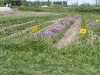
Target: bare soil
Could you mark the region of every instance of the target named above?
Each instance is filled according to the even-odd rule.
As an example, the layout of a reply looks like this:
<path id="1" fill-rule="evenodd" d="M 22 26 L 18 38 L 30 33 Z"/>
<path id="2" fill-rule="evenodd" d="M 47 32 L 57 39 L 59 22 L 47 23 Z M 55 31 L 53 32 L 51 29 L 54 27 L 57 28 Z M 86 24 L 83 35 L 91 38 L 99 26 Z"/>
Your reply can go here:
<path id="1" fill-rule="evenodd" d="M 66 46 L 73 41 L 75 41 L 76 38 L 77 40 L 77 34 L 79 34 L 79 32 L 81 20 L 80 18 L 79 18 L 75 20 L 74 24 L 72 24 L 70 28 L 67 30 L 62 38 L 53 45 L 55 46 L 59 49 L 65 46 Z"/>

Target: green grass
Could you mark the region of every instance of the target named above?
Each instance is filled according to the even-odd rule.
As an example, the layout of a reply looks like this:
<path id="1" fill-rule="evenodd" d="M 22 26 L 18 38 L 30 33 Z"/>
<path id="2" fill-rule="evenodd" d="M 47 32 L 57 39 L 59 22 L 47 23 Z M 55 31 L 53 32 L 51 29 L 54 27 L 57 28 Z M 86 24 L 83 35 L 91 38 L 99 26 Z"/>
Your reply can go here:
<path id="1" fill-rule="evenodd" d="M 11 41 L 11 39 L 3 41 L 0 41 L 0 75 L 100 75 L 100 41 L 97 41 L 100 39 L 95 39 L 93 42 L 93 44 L 90 43 L 91 33 L 89 33 L 90 29 L 92 29 L 87 23 L 87 21 L 90 17 L 85 14 L 83 15 L 82 16 L 81 27 L 84 27 L 88 29 L 87 33 L 88 34 L 84 35 L 79 34 L 79 39 L 78 43 L 72 43 L 69 45 L 59 50 L 53 46 L 53 43 L 43 38 L 32 39 L 27 39 L 27 38 L 23 40 L 23 38 L 19 39 L 18 41 L 22 40 L 21 41 L 20 43 L 16 43 L 16 40 Z M 41 28 L 43 28 L 42 26 Z"/>
<path id="2" fill-rule="evenodd" d="M 65 12 L 63 13 L 67 12 L 65 13 L 72 11 L 76 10 L 75 9 L 74 7 L 60 7 L 59 5 L 54 7 L 50 6 L 52 7 L 43 8 L 39 6 L 33 6 L 21 7 L 15 7 L 13 8 L 17 8 L 22 11 L 29 11 L 42 12 L 52 12 L 61 13 Z"/>
<path id="3" fill-rule="evenodd" d="M 92 27 L 93 30 L 96 35 L 100 36 L 100 26 L 96 26 Z"/>
<path id="4" fill-rule="evenodd" d="M 73 44 L 68 47 L 66 47 L 60 50 L 55 49 L 57 48 L 52 47 L 52 44 L 48 43 L 45 39 L 39 38 L 34 40 L 33 39 L 27 40 L 24 42 L 20 44 L 15 44 L 7 43 L 7 42 L 3 44 L 0 48 L 1 48 L 0 55 L 0 60 L 1 58 L 0 65 L 1 63 L 0 68 L 1 68 L 0 73 L 2 75 L 36 75 L 55 75 L 74 75 L 99 75 L 100 73 L 100 59 L 99 61 L 100 55 L 100 49 L 99 47 L 95 45 L 93 46 L 89 44 Z"/>

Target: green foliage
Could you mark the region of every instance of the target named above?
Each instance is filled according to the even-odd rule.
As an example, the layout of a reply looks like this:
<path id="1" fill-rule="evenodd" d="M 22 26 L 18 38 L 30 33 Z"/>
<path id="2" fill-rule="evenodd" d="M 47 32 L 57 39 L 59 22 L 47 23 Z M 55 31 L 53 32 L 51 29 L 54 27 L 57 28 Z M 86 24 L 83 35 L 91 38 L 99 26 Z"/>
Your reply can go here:
<path id="1" fill-rule="evenodd" d="M 95 12 L 99 13 L 100 12 L 100 8 L 91 7 L 83 5 L 82 6 L 78 6 L 75 10 L 75 11 L 82 12 L 91 12 L 91 13 Z"/>
<path id="2" fill-rule="evenodd" d="M 34 39 L 24 39 L 26 40 L 21 43 L 20 44 L 8 42 L 5 43 L 5 42 L 0 43 L 0 46 L 1 50 L 5 50 L 16 51 L 27 51 L 25 52 L 33 51 L 35 53 L 43 52 L 45 50 L 49 50 L 51 48 L 50 45 L 51 47 L 50 43 L 48 43 L 45 39 L 41 38 L 38 38 Z"/>
<path id="3" fill-rule="evenodd" d="M 28 2 L 27 4 L 26 0 L 4 0 L 4 4 L 6 5 L 7 3 L 11 3 L 12 5 L 17 6 L 23 5 L 28 6 Z"/>
<path id="4" fill-rule="evenodd" d="M 62 5 L 62 1 L 54 1 L 53 4 Z"/>
<path id="5" fill-rule="evenodd" d="M 43 10 L 39 7 L 18 7 L 19 10 L 26 11 L 31 11 L 42 12 Z"/>
<path id="6" fill-rule="evenodd" d="M 39 37 L 40 38 L 33 39 L 35 38 L 28 39 L 30 38 L 27 38 L 23 41 L 21 40 L 25 39 L 23 37 L 20 39 L 19 38 L 21 37 L 17 37 L 18 41 L 21 41 L 20 43 L 16 43 L 16 42 L 15 38 L 13 43 L 11 41 L 12 39 L 0 42 L 0 75 L 36 75 L 72 75 L 99 75 L 100 73 L 100 40 L 97 38 L 94 42 L 93 40 L 93 44 L 90 44 L 90 41 L 88 41 L 90 38 L 89 33 L 85 34 L 87 35 L 80 35 L 79 38 L 78 44 L 76 44 L 76 42 L 71 44 L 67 46 L 62 49 L 58 50 L 58 49 L 52 47 L 52 42 L 51 42 Z M 81 19 L 81 27 L 87 28 L 89 29 L 87 25 L 87 19 L 90 18 L 88 17 L 93 15 L 87 15 L 84 13 L 83 12 Z M 41 16 L 37 18 L 35 17 L 36 20 L 40 20 L 39 18 L 43 19 L 42 22 L 50 20 L 57 18 L 66 16 L 66 14 L 63 14 L 59 16 L 52 16 L 50 15 L 45 17 L 41 17 Z M 2 23 L 5 22 L 7 23 L 11 20 L 9 20 L 6 22 L 6 20 L 4 21 L 1 20 Z M 48 23 L 45 25 L 39 27 L 42 28 L 47 25 L 49 25 L 49 23 Z M 95 30 L 99 32 L 99 28 L 98 28 Z M 22 20 L 23 21 L 19 23 L 21 23 L 26 22 Z M 58 36 L 58 38 L 60 37 L 62 36 Z M 28 20 L 27 20 L 25 21 L 30 21 Z M 33 16 L 31 19 L 32 20 Z"/>
<path id="7" fill-rule="evenodd" d="M 81 20 L 81 28 L 86 28 L 87 23 L 86 19 L 86 15 L 85 17 L 84 13 L 82 13 Z"/>
<path id="8" fill-rule="evenodd" d="M 96 27 L 92 27 L 92 30 L 95 32 L 93 33 L 99 36 L 100 36 L 100 26 L 94 26 Z"/>
<path id="9" fill-rule="evenodd" d="M 100 32 L 100 26 L 95 26 L 94 28 L 94 32 Z"/>
<path id="10" fill-rule="evenodd" d="M 3 0 L 0 0 L 0 6 L 4 6 Z"/>
<path id="11" fill-rule="evenodd" d="M 0 25 L 0 27 L 9 26 L 9 25 L 18 24 L 29 21 L 36 20 L 37 24 L 39 19 L 39 22 L 46 21 L 48 21 L 52 19 L 52 20 L 55 19 L 62 17 L 67 17 L 65 16 L 66 14 L 65 15 L 63 14 L 60 15 L 51 15 L 37 16 L 29 16 L 15 17 L 1 17 L 0 19 L 0 23 L 1 23 L 4 25 Z"/>
<path id="12" fill-rule="evenodd" d="M 64 8 L 63 6 L 56 5 L 52 5 L 52 6 L 44 8 L 37 6 L 35 6 L 31 7 L 33 6 L 21 7 L 17 7 L 19 10 L 24 11 L 30 11 L 43 12 L 58 12 L 65 13 L 66 12 L 67 13 L 69 11 L 75 11 L 75 8 L 69 8 L 71 7 L 66 8 L 68 7 Z"/>

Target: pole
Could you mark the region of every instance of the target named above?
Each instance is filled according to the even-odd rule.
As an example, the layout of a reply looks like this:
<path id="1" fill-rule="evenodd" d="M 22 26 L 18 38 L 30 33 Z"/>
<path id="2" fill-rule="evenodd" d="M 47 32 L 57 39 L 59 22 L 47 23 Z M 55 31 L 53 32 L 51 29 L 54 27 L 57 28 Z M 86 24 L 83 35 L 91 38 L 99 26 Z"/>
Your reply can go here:
<path id="1" fill-rule="evenodd" d="M 96 0 L 96 7 L 98 2 L 97 0 Z"/>
<path id="2" fill-rule="evenodd" d="M 50 4 L 50 0 L 48 0 L 48 7 Z"/>
<path id="3" fill-rule="evenodd" d="M 83 6 L 84 4 L 84 0 L 83 1 Z"/>

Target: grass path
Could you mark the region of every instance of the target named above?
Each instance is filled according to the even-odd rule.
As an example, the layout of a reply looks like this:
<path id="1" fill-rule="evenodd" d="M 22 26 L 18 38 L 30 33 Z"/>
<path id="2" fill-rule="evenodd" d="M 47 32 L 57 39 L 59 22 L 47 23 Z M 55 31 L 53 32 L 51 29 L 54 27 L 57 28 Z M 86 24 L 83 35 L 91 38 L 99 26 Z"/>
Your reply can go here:
<path id="1" fill-rule="evenodd" d="M 76 38 L 77 40 L 77 36 L 76 36 L 79 32 L 80 22 L 81 24 L 81 19 L 79 17 L 78 20 L 77 18 L 72 26 L 71 24 L 71 27 L 67 30 L 62 38 L 53 45 L 55 46 L 59 49 L 67 45 L 71 42 L 75 40 Z"/>
<path id="2" fill-rule="evenodd" d="M 33 22 L 35 21 L 31 21 L 29 22 L 24 23 L 20 24 L 17 24 L 11 25 L 7 27 L 4 27 L 0 28 L 0 32 L 6 30 L 7 29 L 11 29 L 11 28 L 23 25 L 28 24 Z"/>

